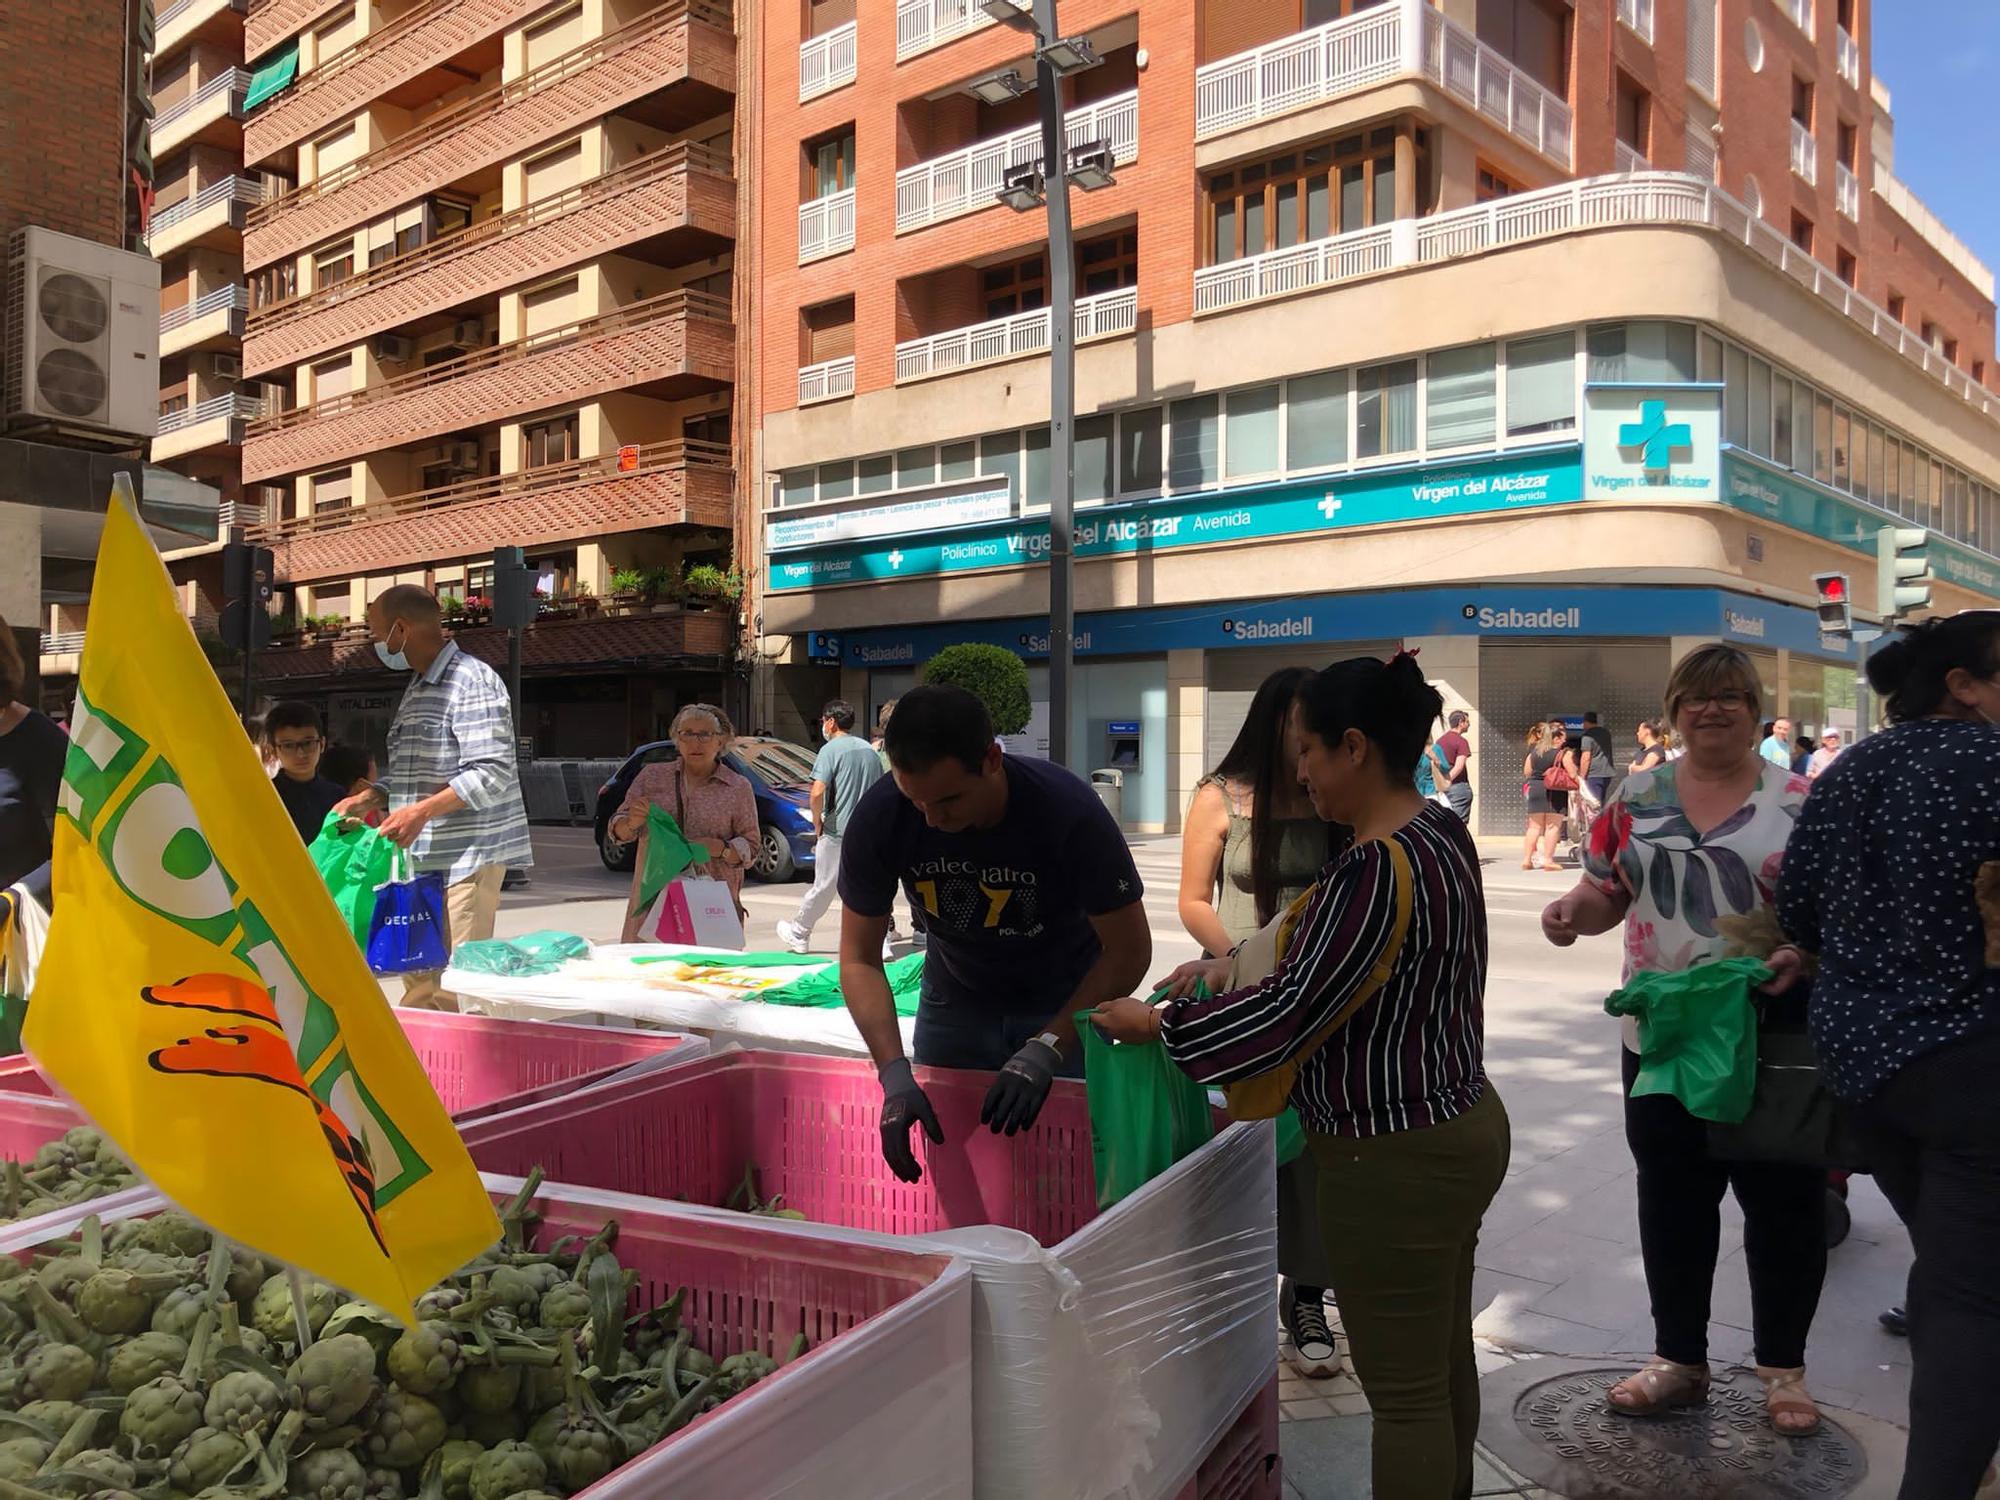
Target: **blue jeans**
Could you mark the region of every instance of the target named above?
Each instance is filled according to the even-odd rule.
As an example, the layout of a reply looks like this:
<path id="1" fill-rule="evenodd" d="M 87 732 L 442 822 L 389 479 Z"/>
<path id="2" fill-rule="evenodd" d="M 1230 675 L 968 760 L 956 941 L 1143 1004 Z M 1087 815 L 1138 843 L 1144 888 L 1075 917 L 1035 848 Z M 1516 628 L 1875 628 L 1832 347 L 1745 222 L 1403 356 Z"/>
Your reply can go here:
<path id="1" fill-rule="evenodd" d="M 920 1001 L 914 1028 L 914 1060 L 918 1065 L 982 1071 L 997 1071 L 1025 1044 L 1046 1029 L 1057 1008 L 1053 1003 L 1042 1009 L 1009 1013 L 975 1003 L 940 1003 L 927 994 Z M 1082 1048 L 1072 1046 L 1059 1071 L 1062 1077 L 1083 1077 Z"/>

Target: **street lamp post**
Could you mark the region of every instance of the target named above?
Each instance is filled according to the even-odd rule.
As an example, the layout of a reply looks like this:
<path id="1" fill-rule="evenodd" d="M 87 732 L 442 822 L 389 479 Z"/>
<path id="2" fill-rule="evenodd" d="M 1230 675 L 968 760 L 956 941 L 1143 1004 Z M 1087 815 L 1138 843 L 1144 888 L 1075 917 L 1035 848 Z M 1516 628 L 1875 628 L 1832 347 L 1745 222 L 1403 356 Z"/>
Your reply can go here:
<path id="1" fill-rule="evenodd" d="M 1074 653 L 1073 539 L 1074 470 L 1073 463 L 1075 320 L 1075 256 L 1068 190 L 1068 150 L 1060 77 L 1048 55 L 1048 43 L 1059 37 L 1055 0 L 1033 0 L 1038 43 L 1037 58 L 1051 277 L 1051 352 L 1049 616 L 1049 744 L 1051 761 L 1063 767 L 1070 763 L 1070 698 Z"/>

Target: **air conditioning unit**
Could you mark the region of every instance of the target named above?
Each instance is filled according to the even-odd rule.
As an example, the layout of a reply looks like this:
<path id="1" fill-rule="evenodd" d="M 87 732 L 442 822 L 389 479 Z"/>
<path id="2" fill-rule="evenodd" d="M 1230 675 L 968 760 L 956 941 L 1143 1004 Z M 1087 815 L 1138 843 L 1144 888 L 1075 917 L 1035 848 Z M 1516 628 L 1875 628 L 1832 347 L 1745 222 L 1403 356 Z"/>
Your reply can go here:
<path id="1" fill-rule="evenodd" d="M 214 377 L 219 380 L 236 381 L 242 379 L 242 362 L 239 355 L 224 353 L 216 353 L 211 356 L 211 371 Z"/>
<path id="2" fill-rule="evenodd" d="M 371 348 L 378 359 L 400 363 L 409 361 L 413 353 L 413 344 L 411 339 L 405 336 L 384 334 L 371 339 Z"/>
<path id="3" fill-rule="evenodd" d="M 486 343 L 484 325 L 480 319 L 463 319 L 455 324 L 450 342 L 452 346 L 468 352 L 484 347 Z"/>
<path id="4" fill-rule="evenodd" d="M 16 231 L 11 241 L 5 301 L 4 414 L 9 423 L 54 423 L 135 437 L 151 437 L 156 430 L 159 396 L 160 266 L 153 258 L 31 225 Z"/>

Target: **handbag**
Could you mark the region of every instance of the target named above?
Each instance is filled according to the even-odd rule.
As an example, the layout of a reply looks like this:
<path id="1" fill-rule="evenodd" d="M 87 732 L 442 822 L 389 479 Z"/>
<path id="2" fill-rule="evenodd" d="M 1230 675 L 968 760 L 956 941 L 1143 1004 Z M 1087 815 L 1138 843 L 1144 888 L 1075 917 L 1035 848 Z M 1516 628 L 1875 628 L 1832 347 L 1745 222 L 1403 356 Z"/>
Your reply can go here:
<path id="1" fill-rule="evenodd" d="M 1737 1124 L 1708 1123 L 1709 1154 L 1721 1160 L 1775 1163 L 1835 1169 L 1866 1170 L 1866 1154 L 1844 1105 L 1828 1089 L 1809 1034 L 1803 1027 L 1763 1026 L 1758 1033 L 1755 1089 L 1748 1114 Z"/>
<path id="2" fill-rule="evenodd" d="M 1578 788 L 1578 781 L 1574 774 L 1570 772 L 1564 762 L 1559 757 L 1543 774 L 1542 781 L 1545 789 L 1552 791 L 1572 791 Z"/>
<path id="3" fill-rule="evenodd" d="M 726 883 L 712 878 L 683 875 L 668 882 L 659 894 L 640 931 L 647 939 L 677 947 L 701 947 L 742 951 L 746 939 L 736 904 Z"/>
<path id="4" fill-rule="evenodd" d="M 435 972 L 446 968 L 450 956 L 442 874 L 435 872 L 412 874 L 407 855 L 398 848 L 389 880 L 378 886 L 365 952 L 370 970 L 379 975 Z"/>

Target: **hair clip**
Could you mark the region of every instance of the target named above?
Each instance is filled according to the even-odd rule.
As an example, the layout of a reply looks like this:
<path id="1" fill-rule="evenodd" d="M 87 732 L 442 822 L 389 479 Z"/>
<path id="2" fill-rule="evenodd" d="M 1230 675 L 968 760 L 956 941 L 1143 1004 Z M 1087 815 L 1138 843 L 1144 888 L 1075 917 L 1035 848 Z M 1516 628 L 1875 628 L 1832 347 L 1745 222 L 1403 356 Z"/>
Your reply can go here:
<path id="1" fill-rule="evenodd" d="M 1421 647 L 1401 647 L 1389 659 L 1390 664 L 1405 658 L 1414 659 L 1419 655 Z"/>

